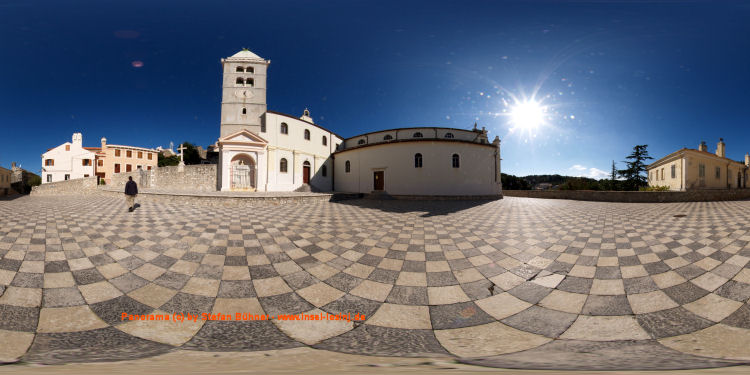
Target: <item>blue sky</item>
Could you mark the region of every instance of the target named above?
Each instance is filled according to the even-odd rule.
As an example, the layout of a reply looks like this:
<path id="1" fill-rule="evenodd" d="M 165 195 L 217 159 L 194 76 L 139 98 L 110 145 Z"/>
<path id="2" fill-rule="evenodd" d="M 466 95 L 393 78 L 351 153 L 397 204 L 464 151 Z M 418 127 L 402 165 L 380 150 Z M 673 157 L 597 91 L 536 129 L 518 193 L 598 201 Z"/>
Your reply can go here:
<path id="1" fill-rule="evenodd" d="M 111 143 L 153 147 L 186 140 L 205 146 L 216 141 L 219 131 L 221 68 L 219 60 L 245 47 L 269 60 L 268 109 L 298 115 L 307 106 L 316 122 L 346 137 L 380 129 L 423 125 L 468 128 L 476 121 L 502 140 L 503 172 L 518 175 L 555 173 L 598 176 L 609 171 L 612 159 L 621 163 L 636 144 L 648 144 L 650 153 L 657 158 L 683 147 L 695 148 L 704 139 L 712 152 L 720 136 L 727 142 L 727 156 L 740 161 L 750 149 L 750 128 L 746 109 L 750 90 L 750 1 L 606 1 L 602 0 L 516 1 L 137 1 L 60 1 L 0 0 L 0 167 L 17 161 L 32 172 L 41 169 L 41 153 L 70 139 L 72 132 L 83 132 L 84 146 L 97 146 L 102 135 Z M 532 129 L 519 128 L 510 119 L 514 101 L 534 96 L 546 110 L 543 124 Z"/>

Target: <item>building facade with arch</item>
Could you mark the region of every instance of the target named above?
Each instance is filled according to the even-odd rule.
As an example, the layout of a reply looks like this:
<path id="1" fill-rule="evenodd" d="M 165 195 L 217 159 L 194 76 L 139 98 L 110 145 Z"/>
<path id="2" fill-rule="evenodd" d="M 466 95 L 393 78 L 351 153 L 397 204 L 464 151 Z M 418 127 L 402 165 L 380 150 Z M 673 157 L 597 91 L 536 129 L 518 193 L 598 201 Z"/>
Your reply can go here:
<path id="1" fill-rule="evenodd" d="M 485 128 L 472 130 L 432 127 L 406 128 L 386 130 L 345 138 L 315 123 L 307 109 L 298 117 L 268 110 L 266 100 L 266 78 L 270 62 L 245 49 L 230 57 L 222 59 L 223 73 L 220 136 L 216 144 L 219 153 L 218 188 L 222 191 L 289 191 L 302 190 L 368 193 L 381 191 L 392 195 L 501 196 L 500 169 L 500 141 L 498 137 L 489 143 Z"/>

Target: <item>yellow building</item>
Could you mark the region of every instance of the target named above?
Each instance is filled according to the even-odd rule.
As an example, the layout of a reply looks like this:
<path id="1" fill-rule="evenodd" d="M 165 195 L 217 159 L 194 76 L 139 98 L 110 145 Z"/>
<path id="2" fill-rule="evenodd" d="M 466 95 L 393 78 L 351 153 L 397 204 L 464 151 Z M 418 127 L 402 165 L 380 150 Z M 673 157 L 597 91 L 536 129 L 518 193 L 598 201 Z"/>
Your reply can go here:
<path id="1" fill-rule="evenodd" d="M 101 138 L 101 148 L 86 148 L 96 152 L 96 156 L 95 175 L 109 183 L 113 174 L 134 171 L 141 167 L 144 170 L 152 170 L 158 166 L 158 150 L 152 149 L 119 145 L 111 145 L 106 143 L 106 138 Z"/>
<path id="2" fill-rule="evenodd" d="M 10 194 L 11 181 L 12 171 L 4 168 L 0 166 L 0 196 L 6 196 Z"/>
<path id="3" fill-rule="evenodd" d="M 745 164 L 725 157 L 726 146 L 722 138 L 717 144 L 715 153 L 709 153 L 705 142 L 701 142 L 698 149 L 683 148 L 656 161 L 647 167 L 649 186 L 668 186 L 671 191 L 681 191 L 705 189 L 735 189 L 747 187 L 747 176 L 750 165 L 750 155 L 745 154 Z"/>

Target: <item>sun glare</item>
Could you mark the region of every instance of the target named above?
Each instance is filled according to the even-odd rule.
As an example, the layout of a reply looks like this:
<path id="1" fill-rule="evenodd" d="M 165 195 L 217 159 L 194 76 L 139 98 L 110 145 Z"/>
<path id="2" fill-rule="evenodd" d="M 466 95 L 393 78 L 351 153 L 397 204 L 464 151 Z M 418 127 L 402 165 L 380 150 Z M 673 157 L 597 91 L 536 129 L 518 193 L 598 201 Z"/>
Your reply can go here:
<path id="1" fill-rule="evenodd" d="M 539 103 L 533 100 L 528 100 L 516 103 L 510 113 L 510 118 L 513 125 L 521 129 L 535 129 L 544 123 L 544 119 L 546 108 Z"/>

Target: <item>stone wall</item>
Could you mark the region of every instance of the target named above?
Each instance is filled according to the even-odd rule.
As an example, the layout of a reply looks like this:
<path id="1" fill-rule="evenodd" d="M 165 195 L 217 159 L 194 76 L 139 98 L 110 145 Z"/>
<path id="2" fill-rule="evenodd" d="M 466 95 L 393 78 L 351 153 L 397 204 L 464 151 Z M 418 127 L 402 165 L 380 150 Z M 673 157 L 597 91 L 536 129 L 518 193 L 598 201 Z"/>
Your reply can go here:
<path id="1" fill-rule="evenodd" d="M 137 184 L 140 188 L 146 188 L 157 189 L 167 191 L 191 191 L 196 192 L 213 191 L 217 191 L 217 165 L 212 164 L 210 165 L 188 165 L 184 166 L 184 171 L 180 172 L 178 166 L 159 167 L 150 171 L 144 170 L 138 170 L 130 172 L 114 174 L 111 179 L 109 186 L 118 189 L 123 189 L 130 175 Z"/>
<path id="2" fill-rule="evenodd" d="M 333 194 L 299 195 L 275 196 L 256 196 L 252 197 L 212 195 L 170 193 L 140 192 L 136 198 L 136 204 L 144 205 L 152 203 L 165 203 L 187 205 L 201 205 L 219 207 L 246 207 L 289 204 L 302 204 L 320 201 L 331 201 L 333 198 Z M 100 189 L 102 195 L 120 198 L 124 198 L 123 192 Z"/>
<path id="3" fill-rule="evenodd" d="M 735 189 L 731 190 L 703 190 L 680 192 L 669 191 L 665 192 L 616 191 L 559 190 L 503 190 L 503 195 L 510 197 L 521 197 L 555 199 L 564 199 L 588 201 L 620 202 L 631 203 L 687 202 L 704 201 L 726 201 L 747 199 L 750 198 L 750 189 Z"/>
<path id="4" fill-rule="evenodd" d="M 35 196 L 58 195 L 84 195 L 97 194 L 97 177 L 87 177 L 85 178 L 73 179 L 65 181 L 61 181 L 43 184 L 38 186 L 34 186 L 30 194 Z"/>

